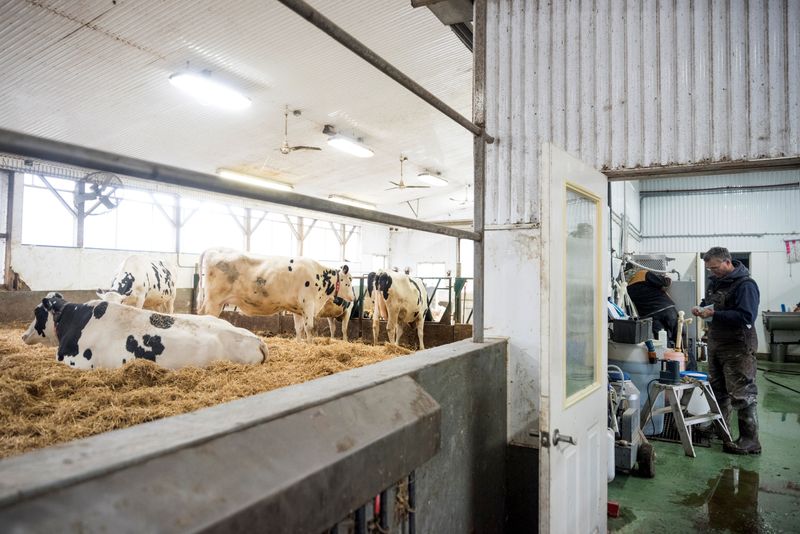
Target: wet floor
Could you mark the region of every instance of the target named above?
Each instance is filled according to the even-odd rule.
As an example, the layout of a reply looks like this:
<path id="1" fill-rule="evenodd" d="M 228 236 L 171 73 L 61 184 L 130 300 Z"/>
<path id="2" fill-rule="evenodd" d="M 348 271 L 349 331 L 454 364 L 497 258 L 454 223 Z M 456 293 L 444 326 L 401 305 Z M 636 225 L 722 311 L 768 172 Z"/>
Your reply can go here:
<path id="1" fill-rule="evenodd" d="M 656 451 L 656 475 L 652 480 L 617 474 L 615 480 L 609 484 L 608 499 L 621 505 L 621 517 L 608 519 L 609 531 L 623 533 L 680 533 L 685 532 L 776 533 L 800 533 L 800 394 L 771 383 L 768 379 L 800 391 L 800 364 L 777 365 L 759 361 L 759 367 L 798 374 L 783 374 L 758 372 L 760 436 L 763 451 L 760 456 L 739 456 L 723 453 L 720 440 L 712 440 L 710 448 L 695 446 L 696 458 L 686 457 L 680 443 L 652 441 Z M 735 422 L 731 433 L 736 437 L 738 433 Z"/>

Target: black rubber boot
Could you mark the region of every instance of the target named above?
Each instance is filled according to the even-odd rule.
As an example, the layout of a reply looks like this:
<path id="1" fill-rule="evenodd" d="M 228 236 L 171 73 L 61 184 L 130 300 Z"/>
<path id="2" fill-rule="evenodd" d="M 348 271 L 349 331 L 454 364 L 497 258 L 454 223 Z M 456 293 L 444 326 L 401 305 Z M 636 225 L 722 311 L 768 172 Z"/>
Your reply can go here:
<path id="1" fill-rule="evenodd" d="M 723 444 L 723 450 L 728 453 L 744 455 L 747 454 L 761 454 L 761 446 L 758 437 L 758 424 L 756 404 L 753 404 L 743 409 L 738 410 L 739 437 L 735 442 Z"/>

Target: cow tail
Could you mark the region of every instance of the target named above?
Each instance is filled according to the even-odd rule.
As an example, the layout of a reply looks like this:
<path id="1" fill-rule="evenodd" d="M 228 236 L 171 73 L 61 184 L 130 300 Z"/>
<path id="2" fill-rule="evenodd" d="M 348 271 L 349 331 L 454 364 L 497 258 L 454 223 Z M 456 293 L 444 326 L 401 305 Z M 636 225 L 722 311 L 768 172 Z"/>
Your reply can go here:
<path id="1" fill-rule="evenodd" d="M 207 251 L 204 250 L 200 255 L 197 276 L 198 276 L 196 288 L 195 303 L 195 310 L 197 314 L 202 314 L 202 307 L 204 302 L 205 292 L 205 281 L 204 277 L 205 263 L 205 255 Z"/>

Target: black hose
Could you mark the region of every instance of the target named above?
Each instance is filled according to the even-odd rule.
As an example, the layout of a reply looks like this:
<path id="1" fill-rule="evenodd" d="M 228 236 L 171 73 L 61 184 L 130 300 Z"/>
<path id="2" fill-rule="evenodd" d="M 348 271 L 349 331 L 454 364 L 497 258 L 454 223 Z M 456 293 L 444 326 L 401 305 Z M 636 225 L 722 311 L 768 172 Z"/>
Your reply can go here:
<path id="1" fill-rule="evenodd" d="M 789 390 L 796 393 L 800 394 L 800 390 L 798 390 L 786 385 L 775 381 L 771 379 L 767 376 L 767 373 L 781 374 L 788 375 L 796 376 L 800 375 L 800 372 L 794 371 L 786 371 L 774 370 L 763 368 L 757 368 L 757 369 L 763 372 L 764 379 L 771 383 Z"/>
<path id="2" fill-rule="evenodd" d="M 650 407 L 650 422 L 652 426 L 653 430 L 653 435 L 656 435 L 656 429 L 652 413 L 655 407 L 651 402 L 650 395 L 650 387 L 654 382 L 658 381 L 658 378 L 654 378 L 649 381 L 646 387 L 648 404 Z"/>

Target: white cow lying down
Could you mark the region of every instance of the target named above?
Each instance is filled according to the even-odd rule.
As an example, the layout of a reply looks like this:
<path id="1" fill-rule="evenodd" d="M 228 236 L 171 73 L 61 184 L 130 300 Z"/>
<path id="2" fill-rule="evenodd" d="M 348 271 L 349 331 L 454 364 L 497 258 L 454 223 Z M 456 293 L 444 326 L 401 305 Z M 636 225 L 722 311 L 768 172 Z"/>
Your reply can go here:
<path id="1" fill-rule="evenodd" d="M 270 315 L 280 311 L 287 311 L 302 316 L 303 329 L 297 331 L 299 339 L 303 334 L 309 341 L 312 336 L 314 319 L 328 302 L 338 297 L 348 302 L 353 301 L 352 280 L 347 264 L 338 269 L 329 269 L 312 259 L 301 257 L 259 256 L 231 249 L 220 248 L 205 250 L 201 256 L 201 290 L 197 294 L 201 301 L 198 307 L 199 313 L 218 316 L 225 304 L 236 305 L 245 315 Z"/>
<path id="2" fill-rule="evenodd" d="M 110 290 L 98 289 L 97 294 L 99 298 L 111 302 L 173 314 L 176 294 L 176 268 L 168 263 L 160 260 L 152 259 L 142 255 L 131 255 L 120 264 L 112 281 Z"/>
<path id="3" fill-rule="evenodd" d="M 223 320 L 212 317 L 181 314 L 167 315 L 100 300 L 95 300 L 82 304 L 69 303 L 58 297 L 42 299 L 42 307 L 51 313 L 58 341 L 57 360 L 79 369 L 117 368 L 136 358 L 144 358 L 166 368 L 175 369 L 192 366 L 204 366 L 220 360 L 249 364 L 261 363 L 266 360 L 267 348 L 261 339 L 250 331 L 236 327 Z"/>
<path id="4" fill-rule="evenodd" d="M 419 349 L 424 349 L 423 337 L 425 316 L 427 308 L 427 291 L 422 281 L 402 273 L 394 272 L 379 271 L 369 273 L 367 291 L 374 301 L 372 320 L 373 344 L 377 342 L 379 330 L 379 318 L 387 318 L 387 331 L 389 342 L 399 344 L 406 323 L 415 323 L 418 335 Z"/>

